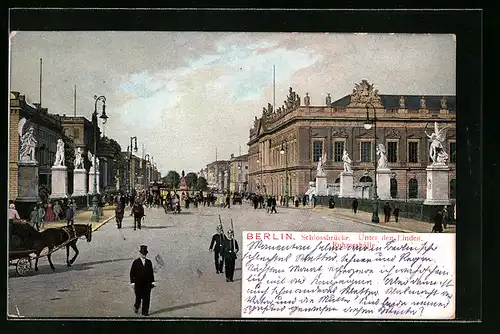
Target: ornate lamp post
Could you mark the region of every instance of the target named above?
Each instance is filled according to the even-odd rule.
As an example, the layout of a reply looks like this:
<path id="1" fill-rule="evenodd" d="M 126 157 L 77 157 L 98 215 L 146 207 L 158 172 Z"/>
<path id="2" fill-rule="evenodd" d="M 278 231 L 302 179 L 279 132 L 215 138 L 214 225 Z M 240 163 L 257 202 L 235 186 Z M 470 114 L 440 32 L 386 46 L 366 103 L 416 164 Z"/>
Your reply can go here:
<path id="1" fill-rule="evenodd" d="M 257 163 L 260 163 L 260 186 L 259 190 L 261 194 L 263 194 L 263 190 L 262 190 L 264 186 L 263 185 L 263 163 L 262 159 L 257 159 Z M 259 154 L 261 158 L 261 154 L 259 152 Z"/>
<path id="2" fill-rule="evenodd" d="M 287 144 L 288 143 L 284 142 L 281 147 L 280 153 L 281 155 L 285 155 L 285 200 L 285 207 L 287 207 L 289 206 L 288 202 L 289 198 L 289 184 L 288 165 L 288 159 L 287 148 Z"/>
<path id="3" fill-rule="evenodd" d="M 93 196 L 92 203 L 93 209 L 91 219 L 92 222 L 99 222 L 99 212 L 98 203 L 99 201 L 97 191 L 97 173 L 99 171 L 94 169 L 98 169 L 97 162 L 97 142 L 98 138 L 97 133 L 97 120 L 98 116 L 97 107 L 97 102 L 102 100 L 102 114 L 98 117 L 102 119 L 103 123 L 106 123 L 108 117 L 105 112 L 105 108 L 106 96 L 100 96 L 94 95 L 95 103 L 95 108 L 92 116 L 94 128 L 94 154 L 93 159 L 94 173 L 93 192 Z"/>
<path id="4" fill-rule="evenodd" d="M 377 139 L 377 127 L 376 108 L 370 103 L 366 103 L 366 113 L 367 117 L 363 127 L 367 130 L 370 130 L 373 125 L 374 129 L 374 151 L 375 155 L 374 162 L 374 179 L 375 177 L 374 183 L 373 202 L 373 206 L 372 223 L 379 223 L 379 219 L 378 212 L 379 207 L 377 189 L 377 159 L 376 155 Z M 369 112 L 369 105 L 373 108 L 374 113 L 372 119 L 370 119 Z"/>
<path id="5" fill-rule="evenodd" d="M 146 167 L 146 184 L 149 190 L 150 182 L 150 173 L 149 175 L 150 168 L 149 163 L 150 165 L 150 155 L 148 154 L 145 155 Z"/>
<path id="6" fill-rule="evenodd" d="M 139 151 L 138 150 L 137 145 L 137 138 L 135 135 L 134 137 L 130 137 L 130 145 L 127 149 L 127 152 L 129 152 L 129 159 L 128 170 L 129 168 L 128 175 L 128 192 L 130 195 L 133 180 L 131 170 L 131 165 L 133 162 L 132 158 L 133 156 L 132 151 L 132 147 L 135 152 Z M 134 148 L 132 144 L 135 139 L 135 146 Z"/>

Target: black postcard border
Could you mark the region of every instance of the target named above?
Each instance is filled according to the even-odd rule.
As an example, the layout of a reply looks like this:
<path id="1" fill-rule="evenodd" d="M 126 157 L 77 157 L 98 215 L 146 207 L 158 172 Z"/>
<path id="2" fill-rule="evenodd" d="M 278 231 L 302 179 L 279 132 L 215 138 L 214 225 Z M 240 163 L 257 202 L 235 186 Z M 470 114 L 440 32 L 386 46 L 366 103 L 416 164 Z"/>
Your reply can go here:
<path id="1" fill-rule="evenodd" d="M 9 13 L 8 30 L 121 30 L 134 31 L 141 30 L 214 31 L 297 32 L 452 33 L 457 35 L 457 181 L 457 215 L 459 219 L 457 231 L 457 272 L 456 320 L 446 322 L 420 321 L 362 321 L 358 322 L 334 320 L 300 321 L 254 321 L 245 319 L 192 321 L 181 319 L 142 322 L 134 319 L 115 319 L 118 321 L 48 321 L 44 320 L 22 321 L 8 320 L 9 329 L 17 333 L 65 331 L 79 332 L 120 330 L 120 332 L 136 332 L 142 330 L 190 330 L 241 331 L 245 329 L 252 331 L 287 329 L 326 331 L 355 328 L 361 331 L 382 329 L 411 325 L 422 331 L 431 326 L 448 331 L 453 324 L 461 323 L 469 329 L 473 323 L 463 324 L 469 321 L 480 321 L 482 297 L 482 214 L 482 172 L 483 168 L 482 153 L 482 117 L 482 11 L 474 10 L 465 11 L 445 10 L 421 11 L 381 11 L 323 10 L 319 11 L 275 10 L 268 11 L 258 10 L 147 10 L 13 9 Z M 7 131 L 3 131 L 1 143 L 7 161 Z M 8 196 L 6 187 L 2 194 L 5 204 Z M 8 124 L 8 113 L 4 113 L 4 124 Z M 1 252 L 6 252 L 6 236 L 4 242 Z M 5 41 L 8 47 L 8 36 Z"/>

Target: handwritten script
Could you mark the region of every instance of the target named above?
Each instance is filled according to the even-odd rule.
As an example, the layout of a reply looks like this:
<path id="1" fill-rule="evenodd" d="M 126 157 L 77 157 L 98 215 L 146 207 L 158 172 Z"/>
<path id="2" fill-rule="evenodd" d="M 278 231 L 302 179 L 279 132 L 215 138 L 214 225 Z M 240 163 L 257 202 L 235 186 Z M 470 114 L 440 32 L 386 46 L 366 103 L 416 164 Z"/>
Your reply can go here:
<path id="1" fill-rule="evenodd" d="M 455 234 L 364 233 L 286 232 L 243 232 L 242 285 L 242 318 L 370 318 L 415 319 L 453 319 L 455 312 Z"/>

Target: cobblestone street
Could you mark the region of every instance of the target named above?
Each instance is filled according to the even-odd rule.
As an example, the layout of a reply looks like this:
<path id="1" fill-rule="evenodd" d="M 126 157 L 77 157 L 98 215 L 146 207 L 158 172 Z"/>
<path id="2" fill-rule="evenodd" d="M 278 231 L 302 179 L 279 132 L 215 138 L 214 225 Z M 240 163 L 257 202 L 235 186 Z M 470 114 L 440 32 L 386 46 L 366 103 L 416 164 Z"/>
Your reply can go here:
<path id="1" fill-rule="evenodd" d="M 81 252 L 72 267 L 66 267 L 64 250 L 57 251 L 52 257 L 56 270 L 52 272 L 45 257 L 39 260 L 39 272 L 26 277 L 18 277 L 13 266 L 9 270 L 8 291 L 9 297 L 8 310 L 10 314 L 28 317 L 134 317 L 133 308 L 134 293 L 129 283 L 129 272 L 132 261 L 137 256 L 140 244 L 146 244 L 150 250 L 148 256 L 155 265 L 157 286 L 152 292 L 151 317 L 239 317 L 241 301 L 241 257 L 236 261 L 235 282 L 226 283 L 223 275 L 216 275 L 213 260 L 213 254 L 208 250 L 211 237 L 215 232 L 219 213 L 225 228 L 229 229 L 231 217 L 235 226 L 236 236 L 241 249 L 241 231 L 246 230 L 264 230 L 364 232 L 389 232 L 383 229 L 335 217 L 316 210 L 305 210 L 278 208 L 278 214 L 267 214 L 265 209 L 254 210 L 247 202 L 227 209 L 210 207 L 189 208 L 179 215 L 165 214 L 162 209 L 146 209 L 145 227 L 134 232 L 132 218 L 126 215 L 122 230 L 117 229 L 113 219 L 94 233 L 91 244 L 80 240 L 77 245 Z M 157 261 L 158 256 L 164 261 Z"/>

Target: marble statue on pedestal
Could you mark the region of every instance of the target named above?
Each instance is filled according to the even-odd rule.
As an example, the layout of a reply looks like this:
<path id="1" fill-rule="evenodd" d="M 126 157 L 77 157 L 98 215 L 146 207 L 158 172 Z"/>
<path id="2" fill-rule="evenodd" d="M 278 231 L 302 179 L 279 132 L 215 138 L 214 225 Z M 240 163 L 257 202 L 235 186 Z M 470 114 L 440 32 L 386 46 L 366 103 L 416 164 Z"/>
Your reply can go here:
<path id="1" fill-rule="evenodd" d="M 352 161 L 349 156 L 347 150 L 344 150 L 342 159 L 343 161 L 343 166 L 344 172 L 352 172 L 352 170 L 351 165 Z"/>
<path id="2" fill-rule="evenodd" d="M 322 157 L 320 157 L 318 162 L 317 169 L 317 176 L 325 176 L 326 174 L 325 175 L 324 165 L 326 161 L 326 152 L 323 152 L 323 153 Z"/>
<path id="3" fill-rule="evenodd" d="M 383 144 L 379 144 L 376 151 L 377 155 L 381 156 L 380 157 L 378 161 L 377 165 L 379 169 L 387 169 L 388 167 L 388 162 L 386 154 L 385 146 Z"/>
<path id="4" fill-rule="evenodd" d="M 56 156 L 53 167 L 54 166 L 65 166 L 65 160 L 64 143 L 62 139 L 58 139 L 57 142 Z"/>
<path id="5" fill-rule="evenodd" d="M 20 162 L 36 162 L 35 155 L 35 149 L 37 145 L 37 141 L 34 137 L 34 128 L 30 127 L 28 131 L 23 135 L 22 131 L 25 124 L 27 120 L 23 117 L 19 122 L 18 129 L 19 135 L 21 138 L 21 145 L 19 155 L 20 153 Z"/>
<path id="6" fill-rule="evenodd" d="M 424 130 L 425 133 L 431 142 L 430 147 L 429 155 L 432 161 L 432 164 L 445 164 L 448 160 L 448 155 L 445 151 L 442 143 L 446 137 L 445 129 L 446 131 L 447 127 L 445 127 L 440 130 L 439 131 L 437 122 L 435 122 L 434 127 L 434 132 L 431 134 L 429 134 Z"/>
<path id="7" fill-rule="evenodd" d="M 75 169 L 83 169 L 84 167 L 83 163 L 83 159 L 80 147 L 75 150 L 75 156 L 74 165 Z"/>

